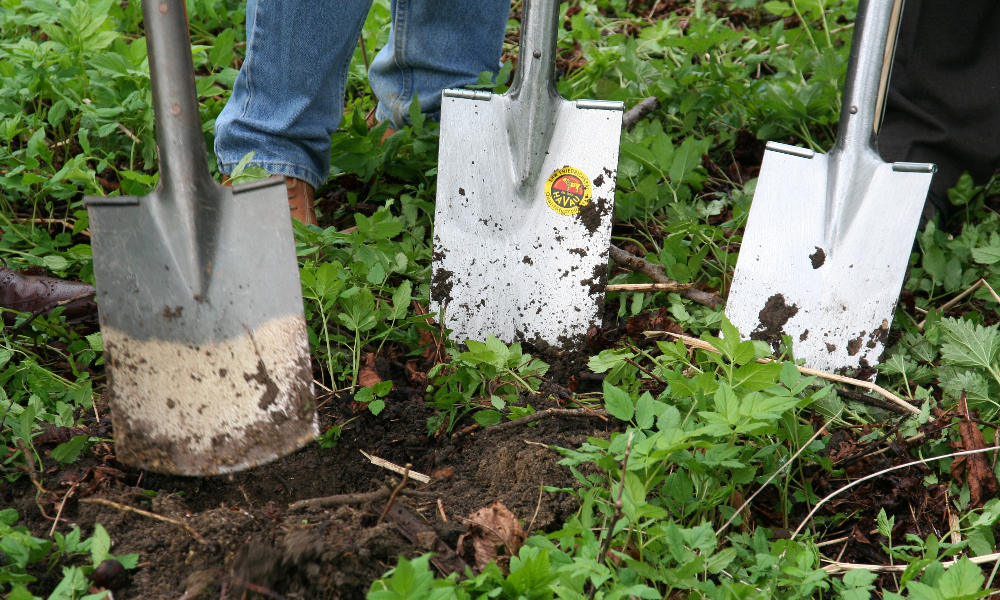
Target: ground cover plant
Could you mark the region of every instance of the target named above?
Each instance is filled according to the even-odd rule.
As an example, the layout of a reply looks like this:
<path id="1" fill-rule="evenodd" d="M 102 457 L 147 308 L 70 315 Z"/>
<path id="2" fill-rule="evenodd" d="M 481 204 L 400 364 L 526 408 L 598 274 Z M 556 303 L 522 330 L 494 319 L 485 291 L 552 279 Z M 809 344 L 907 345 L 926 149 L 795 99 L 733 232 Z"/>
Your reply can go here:
<path id="1" fill-rule="evenodd" d="M 412 125 L 381 142 L 386 126 L 375 123 L 365 69 L 388 36 L 389 6 L 376 0 L 351 64 L 344 122 L 333 136 L 332 177 L 317 193 L 320 226 L 294 225 L 323 433 L 317 443 L 279 462 L 231 477 L 179 479 L 131 469 L 115 461 L 99 330 L 94 317 L 67 322 L 61 308 L 35 315 L 15 314 L 0 347 L 0 598 L 351 598 L 429 600 L 480 598 L 862 598 L 967 599 L 987 596 L 996 582 L 997 447 L 1000 443 L 1000 296 L 1000 185 L 963 178 L 948 196 L 958 215 L 951 223 L 931 221 L 918 233 L 878 382 L 917 413 L 864 389 L 801 373 L 788 338 L 778 350 L 739 337 L 723 312 L 767 139 L 826 151 L 834 141 L 856 4 L 854 0 L 604 0 L 563 2 L 557 66 L 560 92 L 567 98 L 599 98 L 652 107 L 622 134 L 609 284 L 651 282 L 650 273 L 693 287 L 675 292 L 608 292 L 603 323 L 577 347 L 555 352 L 495 340 L 452 340 L 428 306 L 438 130 L 414 105 Z M 84 194 L 144 194 L 157 183 L 155 139 L 140 4 L 127 0 L 0 0 L 0 256 L 10 268 L 93 281 Z M 244 1 L 187 1 L 205 139 L 211 155 L 215 124 L 245 54 Z M 515 67 L 521 2 L 513 2 L 500 77 L 483 74 L 477 87 L 503 92 Z M 237 184 L 267 175 L 244 163 L 233 176 Z M 371 464 L 368 454 L 394 463 L 401 474 Z"/>

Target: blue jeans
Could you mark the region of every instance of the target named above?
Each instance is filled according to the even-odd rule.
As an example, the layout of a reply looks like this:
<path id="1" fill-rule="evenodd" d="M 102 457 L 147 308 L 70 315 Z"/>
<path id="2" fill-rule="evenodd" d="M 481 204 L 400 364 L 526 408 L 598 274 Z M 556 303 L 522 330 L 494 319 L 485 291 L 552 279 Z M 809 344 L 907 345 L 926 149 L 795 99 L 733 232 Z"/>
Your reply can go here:
<path id="1" fill-rule="evenodd" d="M 253 163 L 272 173 L 302 179 L 315 188 L 323 184 L 329 174 L 330 137 L 342 120 L 347 72 L 372 0 L 248 0 L 246 16 L 247 43 L 246 56 L 228 103 L 216 121 L 215 149 L 220 171 L 228 175 L 246 153 L 255 151 Z M 510 0 L 391 0 L 392 24 L 388 42 L 374 58 L 369 73 L 370 86 L 378 99 L 377 118 L 397 129 L 407 124 L 411 102 L 416 95 L 423 111 L 436 120 L 440 112 L 440 90 L 474 84 L 483 70 L 497 73 L 510 6 Z"/>

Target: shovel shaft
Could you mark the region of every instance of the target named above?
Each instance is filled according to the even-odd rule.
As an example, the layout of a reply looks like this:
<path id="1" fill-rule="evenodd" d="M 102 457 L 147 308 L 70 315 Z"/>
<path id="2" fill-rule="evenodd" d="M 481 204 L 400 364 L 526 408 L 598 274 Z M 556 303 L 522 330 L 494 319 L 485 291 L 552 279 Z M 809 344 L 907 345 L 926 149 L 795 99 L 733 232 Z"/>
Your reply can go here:
<path id="1" fill-rule="evenodd" d="M 850 54 L 836 149 L 850 153 L 870 150 L 875 153 L 875 140 L 878 121 L 881 117 L 880 91 L 887 87 L 888 80 L 887 73 L 894 52 L 897 30 L 893 17 L 901 12 L 903 0 L 861 0 L 859 4 L 852 45 Z"/>
<path id="2" fill-rule="evenodd" d="M 516 75 L 509 94 L 515 98 L 525 95 L 529 97 L 548 95 L 558 97 L 555 82 L 555 63 L 559 14 L 559 2 L 555 0 L 535 0 L 524 2 L 522 25 L 519 43 L 519 58 Z"/>
<path id="3" fill-rule="evenodd" d="M 185 5 L 184 0 L 152 0 L 142 3 L 145 24 L 159 158 L 160 185 L 163 190 L 174 192 L 175 197 L 196 197 L 198 192 L 214 184 L 207 166 L 207 155 L 201 124 Z"/>

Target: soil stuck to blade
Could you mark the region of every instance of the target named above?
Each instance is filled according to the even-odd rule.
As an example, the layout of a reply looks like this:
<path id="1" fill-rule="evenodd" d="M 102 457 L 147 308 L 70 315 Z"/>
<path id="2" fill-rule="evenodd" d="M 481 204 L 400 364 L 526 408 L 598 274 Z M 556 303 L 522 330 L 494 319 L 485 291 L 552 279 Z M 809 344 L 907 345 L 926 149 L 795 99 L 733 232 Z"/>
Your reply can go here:
<path id="1" fill-rule="evenodd" d="M 784 296 L 780 293 L 770 296 L 758 316 L 760 324 L 751 334 L 751 339 L 768 342 L 776 351 L 781 341 L 784 326 L 798 311 L 798 307 L 794 305 L 787 305 Z"/>

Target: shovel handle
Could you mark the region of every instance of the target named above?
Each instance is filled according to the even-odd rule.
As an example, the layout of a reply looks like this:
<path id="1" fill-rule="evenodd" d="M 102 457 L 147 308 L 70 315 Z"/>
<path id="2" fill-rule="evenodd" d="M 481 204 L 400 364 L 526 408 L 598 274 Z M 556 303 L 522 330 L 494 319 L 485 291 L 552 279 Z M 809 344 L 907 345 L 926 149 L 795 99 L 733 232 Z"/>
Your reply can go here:
<path id="1" fill-rule="evenodd" d="M 889 71 L 894 53 L 898 19 L 902 9 L 903 0 L 860 0 L 850 54 L 837 142 L 836 147 L 846 151 L 876 150 L 876 133 L 881 116 L 885 91 L 888 87 Z"/>
<path id="2" fill-rule="evenodd" d="M 157 140 L 161 189 L 174 192 L 177 197 L 189 197 L 200 188 L 214 184 L 208 169 L 206 148 L 202 131 L 186 11 L 185 0 L 149 0 L 142 3 L 145 25 Z"/>
<path id="3" fill-rule="evenodd" d="M 519 43 L 519 54 L 515 79 L 511 87 L 510 94 L 515 97 L 525 94 L 531 96 L 547 94 L 551 96 L 558 96 L 555 84 L 555 64 L 560 6 L 559 0 L 525 0 L 523 7 L 521 29 Z"/>

